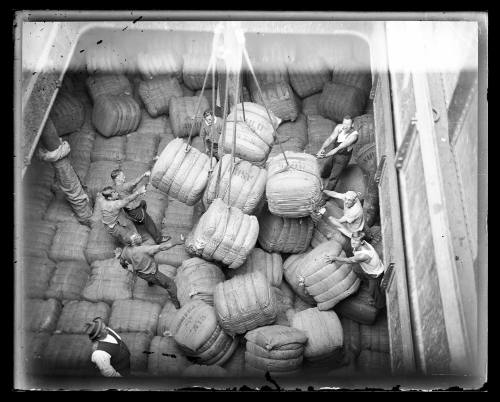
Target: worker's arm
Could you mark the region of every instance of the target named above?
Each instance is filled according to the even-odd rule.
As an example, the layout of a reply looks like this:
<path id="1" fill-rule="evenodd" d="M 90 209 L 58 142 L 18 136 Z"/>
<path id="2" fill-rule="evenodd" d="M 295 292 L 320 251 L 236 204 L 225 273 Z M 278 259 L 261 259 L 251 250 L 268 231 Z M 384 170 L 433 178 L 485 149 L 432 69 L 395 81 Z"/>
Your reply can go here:
<path id="1" fill-rule="evenodd" d="M 352 145 L 357 141 L 358 137 L 358 132 L 353 132 L 355 133 L 350 134 L 348 138 L 337 147 L 332 150 L 326 154 L 327 157 L 333 155 L 339 151 Z"/>
<path id="2" fill-rule="evenodd" d="M 324 193 L 330 197 L 339 199 L 345 201 L 345 194 L 336 192 L 335 191 L 323 190 Z"/>
<path id="3" fill-rule="evenodd" d="M 91 360 L 95 363 L 103 376 L 108 377 L 122 377 L 112 366 L 110 362 L 111 356 L 106 352 L 101 350 L 97 350 L 93 352 Z"/>
<path id="4" fill-rule="evenodd" d="M 338 256 L 336 257 L 332 257 L 331 260 L 333 261 L 352 264 L 367 261 L 371 258 L 369 256 L 363 253 L 364 254 L 358 254 L 352 257 L 347 258 Z"/>
<path id="5" fill-rule="evenodd" d="M 135 189 L 141 182 L 144 178 L 150 176 L 150 171 L 145 172 L 145 173 L 134 180 L 129 182 L 127 182 L 122 185 L 125 190 L 128 191 Z"/>
<path id="6" fill-rule="evenodd" d="M 340 130 L 342 127 L 343 126 L 339 125 L 337 126 L 336 126 L 332 133 L 325 141 L 321 147 L 317 154 L 317 156 L 325 156 L 324 153 L 325 148 L 327 147 L 338 137 Z"/>
<path id="7" fill-rule="evenodd" d="M 148 248 L 144 251 L 147 253 L 152 256 L 161 251 L 165 251 L 175 246 L 184 243 L 175 242 L 171 241 L 167 241 L 162 243 L 158 245 L 147 246 Z"/>
<path id="8" fill-rule="evenodd" d="M 120 200 L 116 200 L 115 202 L 117 207 L 120 208 L 126 207 L 129 203 L 133 201 L 139 196 L 145 193 L 146 191 L 145 187 L 143 185 L 141 188 L 137 190 L 132 194 Z"/>

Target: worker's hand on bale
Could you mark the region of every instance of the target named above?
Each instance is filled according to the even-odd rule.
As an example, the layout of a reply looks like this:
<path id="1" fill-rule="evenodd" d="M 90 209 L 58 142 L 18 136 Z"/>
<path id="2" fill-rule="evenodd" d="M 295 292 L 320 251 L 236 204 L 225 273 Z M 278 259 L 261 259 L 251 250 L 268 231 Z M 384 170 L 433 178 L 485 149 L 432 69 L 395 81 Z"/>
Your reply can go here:
<path id="1" fill-rule="evenodd" d="M 138 192 L 138 194 L 142 194 L 146 193 L 146 188 L 144 185 L 142 186 L 137 190 Z"/>
<path id="2" fill-rule="evenodd" d="M 320 150 L 316 155 L 317 158 L 320 159 L 325 158 L 326 156 L 326 154 L 324 150 Z"/>
<path id="3" fill-rule="evenodd" d="M 145 177 L 149 177 L 151 175 L 151 171 L 147 171 L 142 175 Z"/>

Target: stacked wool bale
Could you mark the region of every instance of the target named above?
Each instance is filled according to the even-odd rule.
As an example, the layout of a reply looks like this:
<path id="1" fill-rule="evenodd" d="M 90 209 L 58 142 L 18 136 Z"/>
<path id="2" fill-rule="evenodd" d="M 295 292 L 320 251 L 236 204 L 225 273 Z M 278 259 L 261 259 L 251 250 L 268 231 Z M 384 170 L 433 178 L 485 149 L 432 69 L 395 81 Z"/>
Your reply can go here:
<path id="1" fill-rule="evenodd" d="M 278 127 L 277 132 L 277 141 L 273 146 L 269 156 L 271 158 L 279 154 L 283 151 L 303 152 L 308 142 L 307 121 L 306 116 L 300 113 L 294 122 L 285 122 Z"/>
<path id="2" fill-rule="evenodd" d="M 274 324 L 279 325 L 290 326 L 290 317 L 294 314 L 293 307 L 293 294 L 292 297 L 284 290 L 283 291 L 283 286 L 277 287 L 273 286 L 272 289 L 275 295 L 276 300 L 277 304 L 277 318 Z M 284 281 L 282 285 L 288 286 Z M 290 290 L 292 293 L 294 292 Z"/>
<path id="3" fill-rule="evenodd" d="M 113 182 L 111 178 L 110 173 L 114 170 L 120 168 L 120 163 L 113 161 L 100 161 L 91 163 L 90 167 L 84 181 L 87 189 L 87 193 L 91 198 L 95 200 L 97 195 L 104 187 L 113 185 Z"/>
<path id="4" fill-rule="evenodd" d="M 110 161 L 119 163 L 125 160 L 126 154 L 126 144 L 127 136 L 117 136 L 109 138 L 104 137 L 100 135 L 97 135 L 94 141 L 92 151 L 90 157 L 92 163 L 103 161 Z"/>
<path id="5" fill-rule="evenodd" d="M 87 301 L 72 300 L 64 304 L 58 321 L 55 333 L 78 334 L 86 334 L 86 323 L 90 322 L 97 317 L 101 317 L 106 322 L 108 322 L 110 311 L 110 306 L 103 302 L 92 303 Z"/>
<path id="6" fill-rule="evenodd" d="M 297 312 L 303 310 L 307 306 L 315 307 L 316 303 L 315 298 L 307 292 L 305 286 L 305 282 L 302 278 L 301 272 L 303 265 L 303 258 L 308 253 L 303 253 L 299 254 L 294 254 L 289 256 L 284 262 L 283 268 L 286 281 L 294 291 L 296 296 L 307 304 L 301 307 L 297 306 L 296 305 L 298 301 L 294 302 L 294 308 Z"/>
<path id="7" fill-rule="evenodd" d="M 77 97 L 65 90 L 58 91 L 58 93 L 51 110 L 49 117 L 53 124 L 58 135 L 61 136 L 74 132 L 80 129 L 83 124 L 85 116 L 85 111 L 84 106 L 80 100 Z"/>
<path id="8" fill-rule="evenodd" d="M 181 139 L 175 139 L 167 145 L 154 165 L 151 176 L 151 182 L 154 187 L 188 205 L 193 205 L 201 199 L 204 190 L 208 182 L 208 174 L 210 163 L 214 166 L 216 162 L 214 157 L 211 162 L 209 156 L 192 147 L 188 147 L 187 153 L 185 149 L 188 144 Z"/>
<path id="9" fill-rule="evenodd" d="M 356 322 L 345 317 L 340 317 L 340 319 L 343 331 L 344 351 L 349 360 L 354 360 L 358 357 L 361 350 L 361 337 L 360 324 Z"/>
<path id="10" fill-rule="evenodd" d="M 51 247 L 57 229 L 57 225 L 55 223 L 43 220 L 31 221 L 29 228 L 25 226 L 23 232 L 23 256 L 39 257 L 41 258 L 48 257 L 48 253 Z"/>
<path id="11" fill-rule="evenodd" d="M 130 133 L 126 136 L 125 157 L 125 162 L 134 162 L 143 164 L 149 167 L 152 163 L 153 159 L 156 154 L 160 139 L 160 136 L 153 132 L 145 132 L 141 133 L 137 132 Z"/>
<path id="12" fill-rule="evenodd" d="M 217 285 L 214 292 L 214 305 L 218 320 L 223 329 L 228 333 L 233 334 L 242 334 L 257 327 L 271 324 L 276 320 L 277 314 L 277 307 L 276 298 L 271 286 L 266 277 L 262 272 L 258 271 L 235 277 Z"/>
<path id="13" fill-rule="evenodd" d="M 177 137 L 188 137 L 191 132 L 194 137 L 199 133 L 202 124 L 203 116 L 203 112 L 209 108 L 209 104 L 205 97 L 200 98 L 195 96 L 181 96 L 170 97 L 168 115 L 170 116 L 170 120 L 174 136 Z M 198 111 L 196 110 L 199 103 Z"/>
<path id="14" fill-rule="evenodd" d="M 256 216 L 247 215 L 237 208 L 226 205 L 221 199 L 217 198 L 212 203 L 206 212 L 203 214 L 186 239 L 185 247 L 189 254 L 195 255 L 199 256 L 208 261 L 220 261 L 231 269 L 238 268 L 243 264 L 251 249 L 255 246 L 259 230 L 259 225 Z"/>
<path id="15" fill-rule="evenodd" d="M 86 262 L 80 261 L 62 261 L 57 263 L 56 268 L 52 276 L 46 293 L 46 297 L 58 299 L 62 301 L 67 300 L 78 300 L 81 298 L 81 294 L 86 284 L 90 274 L 90 268 Z"/>
<path id="16" fill-rule="evenodd" d="M 91 128 L 83 128 L 73 133 L 68 136 L 68 141 L 71 151 L 69 157 L 74 170 L 82 182 L 85 178 L 89 170 L 91 163 L 90 155 L 91 155 L 93 148 L 93 144 L 97 135 L 96 131 Z"/>
<path id="17" fill-rule="evenodd" d="M 152 336 L 156 334 L 158 318 L 162 307 L 156 303 L 149 302 L 142 300 L 115 300 L 112 305 L 109 326 L 119 333 L 124 332 L 144 332 Z"/>
<path id="18" fill-rule="evenodd" d="M 384 374 L 389 373 L 391 369 L 390 352 L 390 344 L 387 323 L 387 318 L 385 315 L 379 317 L 373 325 L 360 325 L 360 345 L 361 351 L 357 359 L 356 364 L 359 370 L 366 373 Z"/>
<path id="19" fill-rule="evenodd" d="M 28 331 L 37 332 L 53 332 L 56 328 L 57 323 L 62 307 L 61 303 L 55 299 L 42 300 L 40 299 L 28 299 L 25 304 L 23 317 L 25 322 L 24 328 Z"/>
<path id="20" fill-rule="evenodd" d="M 285 81 L 281 81 L 277 82 L 268 82 L 260 85 L 260 93 L 255 84 L 250 86 L 251 90 L 251 95 L 254 102 L 267 108 L 277 117 L 285 121 L 295 121 L 298 115 L 298 105 L 295 99 L 291 86 Z"/>
<path id="21" fill-rule="evenodd" d="M 270 253 L 258 248 L 254 248 L 249 254 L 244 264 L 236 270 L 232 270 L 228 273 L 230 278 L 237 276 L 248 274 L 254 272 L 262 272 L 272 287 L 278 287 L 281 285 L 283 276 L 283 263 L 281 255 L 278 253 Z"/>
<path id="22" fill-rule="evenodd" d="M 92 345 L 89 341 L 88 335 L 84 334 L 53 334 L 48 341 L 42 355 L 41 361 L 44 373 L 50 373 L 50 375 L 87 377 L 88 376 L 94 376 L 98 374 L 96 367 L 91 361 Z"/>
<path id="23" fill-rule="evenodd" d="M 238 208 L 245 214 L 253 214 L 263 199 L 265 189 L 267 174 L 266 170 L 254 165 L 247 161 L 236 158 L 233 164 L 233 170 L 231 175 L 232 156 L 226 153 L 214 167 L 207 186 L 203 195 L 203 203 L 206 208 L 212 203 L 215 198 L 220 198 L 228 205 Z M 218 181 L 219 173 L 220 168 L 220 181 Z"/>
<path id="24" fill-rule="evenodd" d="M 62 222 L 57 225 L 57 230 L 53 239 L 51 248 L 48 257 L 57 262 L 66 261 L 74 261 L 86 263 L 87 261 L 84 252 L 89 235 L 90 229 L 86 226 L 77 223 L 67 222 Z"/>
<path id="25" fill-rule="evenodd" d="M 57 191 L 53 200 L 49 205 L 47 210 L 44 216 L 44 220 L 49 221 L 56 223 L 61 222 L 67 222 L 78 223 L 77 218 L 72 208 L 70 203 L 66 199 L 65 195 L 61 190 Z"/>
<path id="26" fill-rule="evenodd" d="M 139 52 L 136 59 L 138 71 L 142 76 L 145 81 L 160 76 L 167 76 L 176 77 L 178 80 L 182 80 L 182 67 L 183 61 L 179 51 L 169 44 L 166 47 L 163 42 L 161 48 L 151 48 L 156 44 L 148 44 L 148 48 L 143 52 Z"/>
<path id="27" fill-rule="evenodd" d="M 129 80 L 124 74 L 92 74 L 87 78 L 86 83 L 87 89 L 93 103 L 95 103 L 100 96 L 113 96 L 132 95 L 133 90 Z"/>
<path id="28" fill-rule="evenodd" d="M 363 94 L 367 99 L 369 97 L 372 85 L 371 73 L 368 66 L 364 66 L 358 62 L 354 61 L 343 65 L 334 67 L 332 73 L 332 82 L 345 85 L 351 86 L 356 88 L 363 93 Z"/>
<path id="29" fill-rule="evenodd" d="M 246 333 L 245 337 L 246 341 L 245 363 L 247 371 L 262 375 L 268 372 L 273 376 L 278 376 L 296 374 L 300 369 L 302 364 L 305 344 L 307 343 L 308 339 L 307 335 L 302 331 L 290 327 L 279 325 L 270 325 L 257 328 Z"/>
<path id="30" fill-rule="evenodd" d="M 175 282 L 177 289 L 177 297 L 181 306 L 183 306 L 192 300 L 198 299 L 203 301 L 207 304 L 213 306 L 213 295 L 216 285 L 224 281 L 225 279 L 224 275 L 220 268 L 197 257 L 184 261 L 177 271 Z"/>
<path id="31" fill-rule="evenodd" d="M 147 376 L 148 366 L 148 354 L 150 349 L 150 345 L 153 337 L 150 333 L 140 332 L 121 332 L 119 335 L 128 348 L 130 353 L 130 365 L 131 375 L 143 377 Z"/>
<path id="32" fill-rule="evenodd" d="M 269 252 L 288 253 L 300 253 L 305 251 L 310 245 L 313 233 L 314 225 L 312 219 L 308 217 L 296 219 L 279 217 L 271 214 L 267 208 L 264 208 L 259 216 L 258 220 L 260 229 L 258 239 L 260 246 L 265 250 Z"/>
<path id="33" fill-rule="evenodd" d="M 321 95 L 320 93 L 316 93 L 316 94 L 311 95 L 303 99 L 302 100 L 302 113 L 307 116 L 314 115 L 319 115 L 318 103 Z"/>
<path id="34" fill-rule="evenodd" d="M 293 61 L 288 64 L 288 72 L 291 86 L 301 99 L 319 92 L 323 89 L 323 87 L 331 78 L 331 73 L 325 60 L 319 55 L 304 50 L 304 51 L 298 53 Z"/>
<path id="35" fill-rule="evenodd" d="M 48 207 L 54 196 L 51 187 L 54 182 L 55 172 L 50 163 L 40 161 L 36 161 L 29 170 L 27 176 L 23 182 L 23 197 L 24 201 L 23 212 L 23 218 L 25 222 L 29 222 L 43 219 L 43 217 Z"/>
<path id="36" fill-rule="evenodd" d="M 136 131 L 140 135 L 151 135 L 156 136 L 160 140 L 168 134 L 170 134 L 173 138 L 172 129 L 169 120 L 165 115 L 161 115 L 156 117 L 151 117 L 147 111 L 142 110 L 140 123 Z"/>
<path id="37" fill-rule="evenodd" d="M 43 362 L 42 357 L 52 334 L 45 332 L 35 332 L 25 331 L 22 338 L 24 342 L 23 348 L 24 352 L 23 358 L 25 371 L 29 374 L 39 374 L 43 369 Z"/>
<path id="38" fill-rule="evenodd" d="M 56 265 L 53 261 L 46 257 L 34 256 L 25 256 L 22 261 L 22 265 L 24 280 L 24 295 L 29 298 L 35 298 L 40 299 L 45 297 L 45 294 L 49 286 L 50 280 L 56 268 Z"/>
<path id="39" fill-rule="evenodd" d="M 164 114 L 168 114 L 170 101 L 174 97 L 182 97 L 182 89 L 177 79 L 169 76 L 158 76 L 149 80 L 141 82 L 138 89 L 140 98 L 144 104 L 146 109 L 150 116 L 155 117 Z"/>
<path id="40" fill-rule="evenodd" d="M 313 156 L 303 153 L 285 152 L 285 154 L 278 155 L 269 160 L 267 165 L 268 175 L 266 186 L 266 194 L 269 210 L 272 214 L 287 218 L 301 218 L 306 217 L 317 210 L 322 200 L 322 195 L 323 185 L 320 176 L 316 160 Z"/>
<path id="41" fill-rule="evenodd" d="M 181 308 L 177 313 L 172 323 L 171 330 L 175 340 L 181 350 L 188 356 L 194 359 L 198 363 L 208 365 L 216 364 L 223 365 L 231 356 L 239 344 L 236 339 L 226 334 L 217 321 L 217 317 L 214 308 L 199 300 L 192 300 Z"/>
<path id="42" fill-rule="evenodd" d="M 180 376 L 184 370 L 191 364 L 177 344 L 173 336 L 168 335 L 168 336 L 154 336 L 151 341 L 148 356 L 147 369 L 148 373 L 154 376 Z"/>
<path id="43" fill-rule="evenodd" d="M 327 82 L 324 86 L 318 104 L 318 108 L 321 115 L 335 121 L 342 121 L 344 116 L 349 115 L 354 118 L 363 114 L 367 100 L 367 96 L 359 89 L 355 87 L 334 82 Z"/>

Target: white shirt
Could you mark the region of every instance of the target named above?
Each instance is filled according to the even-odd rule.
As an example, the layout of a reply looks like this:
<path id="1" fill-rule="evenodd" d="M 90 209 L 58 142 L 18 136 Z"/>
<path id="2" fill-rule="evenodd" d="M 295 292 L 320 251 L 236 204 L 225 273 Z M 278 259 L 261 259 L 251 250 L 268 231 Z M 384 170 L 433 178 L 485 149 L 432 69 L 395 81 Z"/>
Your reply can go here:
<path id="1" fill-rule="evenodd" d="M 122 377 L 112 366 L 110 362 L 111 356 L 110 354 L 101 350 L 97 350 L 92 353 L 91 361 L 96 364 L 100 371 L 103 376 L 108 377 Z M 115 344 L 119 344 L 114 337 L 108 334 L 101 342 L 106 342 Z M 106 328 L 111 332 L 119 339 L 121 339 L 117 333 L 110 328 Z"/>
<path id="2" fill-rule="evenodd" d="M 365 242 L 356 250 L 352 250 L 355 256 L 360 255 L 368 255 L 370 260 L 366 261 L 358 262 L 363 271 L 368 275 L 374 278 L 376 278 L 381 275 L 384 271 L 384 266 L 381 261 L 377 253 L 373 247 L 369 243 Z"/>
<path id="3" fill-rule="evenodd" d="M 357 131 L 353 129 L 353 131 L 348 134 L 347 135 L 348 130 L 344 130 L 344 128 L 342 124 L 340 124 L 336 126 L 334 130 L 339 132 L 337 139 L 337 142 L 342 143 L 353 134 L 357 134 Z M 351 151 L 353 147 L 351 146 L 350 146 L 346 149 L 349 151 Z"/>

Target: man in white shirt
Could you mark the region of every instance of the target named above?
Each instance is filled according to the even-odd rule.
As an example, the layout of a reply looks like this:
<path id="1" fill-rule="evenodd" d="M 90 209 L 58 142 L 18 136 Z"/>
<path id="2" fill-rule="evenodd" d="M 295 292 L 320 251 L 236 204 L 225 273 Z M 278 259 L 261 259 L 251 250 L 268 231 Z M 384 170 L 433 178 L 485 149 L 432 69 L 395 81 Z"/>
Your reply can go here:
<path id="1" fill-rule="evenodd" d="M 104 377 L 122 377 L 130 375 L 130 353 L 128 348 L 119 335 L 105 324 L 101 317 L 97 317 L 92 322 L 87 324 L 87 332 L 89 339 L 93 342 L 91 360 L 97 367 Z"/>
<path id="2" fill-rule="evenodd" d="M 348 191 L 345 193 L 340 193 L 333 191 L 324 190 L 323 192 L 330 197 L 342 200 L 344 204 L 344 213 L 342 217 L 338 219 L 332 216 L 329 217 L 329 220 L 341 233 L 350 238 L 352 237 L 353 233 L 364 230 L 365 226 L 364 217 L 364 212 L 357 193 L 353 191 Z"/>

